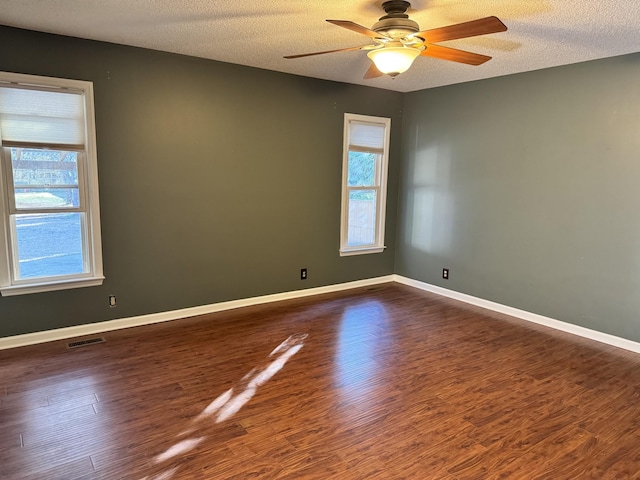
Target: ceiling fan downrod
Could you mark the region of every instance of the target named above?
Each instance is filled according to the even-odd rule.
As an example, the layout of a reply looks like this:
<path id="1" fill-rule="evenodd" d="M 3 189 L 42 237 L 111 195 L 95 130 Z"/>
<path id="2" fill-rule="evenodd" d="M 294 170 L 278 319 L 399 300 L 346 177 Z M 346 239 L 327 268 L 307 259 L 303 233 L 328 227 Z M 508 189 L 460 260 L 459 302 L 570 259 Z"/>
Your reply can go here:
<path id="1" fill-rule="evenodd" d="M 382 7 L 386 14 L 391 17 L 400 16 L 408 18 L 406 11 L 411 7 L 410 2 L 403 0 L 390 0 L 383 2 Z M 386 18 L 386 16 L 381 18 Z"/>

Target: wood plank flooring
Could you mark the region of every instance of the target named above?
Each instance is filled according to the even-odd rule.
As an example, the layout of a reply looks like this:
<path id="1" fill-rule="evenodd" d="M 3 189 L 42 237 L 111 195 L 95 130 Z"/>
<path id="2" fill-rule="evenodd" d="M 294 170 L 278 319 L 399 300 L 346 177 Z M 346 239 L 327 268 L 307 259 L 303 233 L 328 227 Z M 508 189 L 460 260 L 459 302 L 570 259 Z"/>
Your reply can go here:
<path id="1" fill-rule="evenodd" d="M 640 356 L 395 284 L 385 285 L 237 310 L 161 324 L 105 333 L 106 343 L 70 349 L 61 341 L 0 352 L 0 478 L 13 480 L 178 479 L 628 479 L 640 478 Z"/>

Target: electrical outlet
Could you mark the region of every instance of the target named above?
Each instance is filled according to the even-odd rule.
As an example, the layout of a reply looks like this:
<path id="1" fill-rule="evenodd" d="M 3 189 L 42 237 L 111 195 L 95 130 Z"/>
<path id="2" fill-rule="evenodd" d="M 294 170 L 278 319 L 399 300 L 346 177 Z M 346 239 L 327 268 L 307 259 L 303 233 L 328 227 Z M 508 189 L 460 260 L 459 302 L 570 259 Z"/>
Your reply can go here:
<path id="1" fill-rule="evenodd" d="M 306 268 L 302 268 L 300 272 L 300 279 L 302 280 L 306 280 L 307 278 L 307 270 Z"/>
<path id="2" fill-rule="evenodd" d="M 445 279 L 449 279 L 449 269 L 447 268 L 443 268 L 442 273 L 442 278 Z"/>
<path id="3" fill-rule="evenodd" d="M 117 304 L 116 297 L 115 295 L 109 295 L 109 304 L 110 308 L 112 308 L 116 307 Z"/>

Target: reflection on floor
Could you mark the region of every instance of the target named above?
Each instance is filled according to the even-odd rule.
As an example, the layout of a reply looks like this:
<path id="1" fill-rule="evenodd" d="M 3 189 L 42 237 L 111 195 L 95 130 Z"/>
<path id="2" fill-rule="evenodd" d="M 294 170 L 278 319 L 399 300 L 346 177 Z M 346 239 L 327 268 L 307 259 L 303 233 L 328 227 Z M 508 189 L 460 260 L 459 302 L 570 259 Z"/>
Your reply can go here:
<path id="1" fill-rule="evenodd" d="M 173 477 L 179 470 L 179 456 L 190 451 L 215 432 L 209 419 L 217 413 L 215 417 L 215 424 L 223 422 L 234 416 L 255 394 L 258 388 L 264 384 L 283 368 L 287 361 L 297 353 L 303 346 L 307 334 L 295 334 L 290 336 L 274 349 L 269 355 L 264 365 L 254 368 L 241 379 L 238 383 L 211 402 L 191 423 L 188 429 L 180 433 L 179 437 L 189 437 L 179 441 L 155 457 L 154 464 L 163 466 L 161 472 L 144 478 L 150 480 L 167 480 Z M 165 465 L 171 460 L 175 460 L 178 465 Z M 277 354 L 276 358 L 272 359 Z"/>

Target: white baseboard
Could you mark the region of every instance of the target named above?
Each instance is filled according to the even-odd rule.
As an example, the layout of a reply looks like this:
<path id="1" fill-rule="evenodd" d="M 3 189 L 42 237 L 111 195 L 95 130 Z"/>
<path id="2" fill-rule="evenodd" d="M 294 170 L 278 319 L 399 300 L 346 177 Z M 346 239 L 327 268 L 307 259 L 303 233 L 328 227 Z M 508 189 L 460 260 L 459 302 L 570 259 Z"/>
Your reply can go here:
<path id="1" fill-rule="evenodd" d="M 346 290 L 360 287 L 392 282 L 396 282 L 514 317 L 575 335 L 634 352 L 640 353 L 640 343 L 605 333 L 550 318 L 430 284 L 398 275 L 390 275 L 374 278 L 326 286 L 243 299 L 158 313 L 75 326 L 8 337 L 0 338 L 0 350 L 76 337 L 100 334 L 109 331 L 157 323 L 250 306 Z"/>
<path id="2" fill-rule="evenodd" d="M 312 288 L 237 300 L 158 313 L 75 326 L 45 331 L 0 338 L 0 350 L 76 337 L 99 334 L 109 331 L 157 323 L 250 306 L 340 291 L 360 287 L 392 282 L 393 275 L 385 276 L 333 285 Z"/>
<path id="3" fill-rule="evenodd" d="M 568 333 L 634 352 L 640 353 L 640 343 L 612 335 L 565 322 L 483 299 L 430 284 L 408 278 L 398 275 L 393 275 L 393 281 L 443 296 L 487 309 Z"/>

